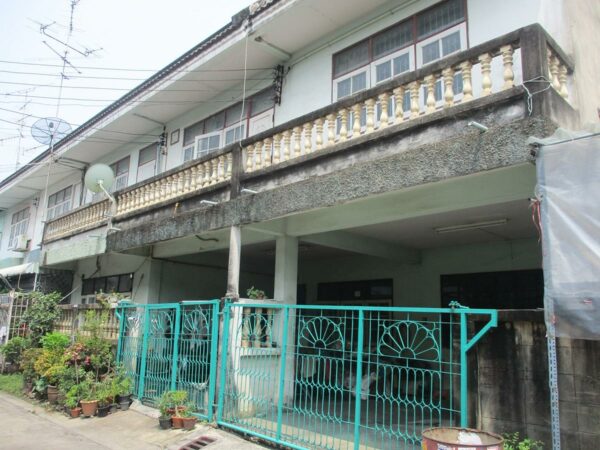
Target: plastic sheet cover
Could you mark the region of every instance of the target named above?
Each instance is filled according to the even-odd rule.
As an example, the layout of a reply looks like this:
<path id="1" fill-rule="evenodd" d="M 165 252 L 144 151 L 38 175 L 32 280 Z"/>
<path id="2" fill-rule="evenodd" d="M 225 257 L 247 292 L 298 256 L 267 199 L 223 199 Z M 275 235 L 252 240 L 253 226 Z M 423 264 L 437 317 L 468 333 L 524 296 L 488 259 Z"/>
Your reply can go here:
<path id="1" fill-rule="evenodd" d="M 540 203 L 545 293 L 544 301 L 547 327 L 550 332 L 554 323 L 556 336 L 581 339 L 600 340 L 600 136 L 592 136 L 576 140 L 540 146 L 537 159 L 538 195 Z"/>

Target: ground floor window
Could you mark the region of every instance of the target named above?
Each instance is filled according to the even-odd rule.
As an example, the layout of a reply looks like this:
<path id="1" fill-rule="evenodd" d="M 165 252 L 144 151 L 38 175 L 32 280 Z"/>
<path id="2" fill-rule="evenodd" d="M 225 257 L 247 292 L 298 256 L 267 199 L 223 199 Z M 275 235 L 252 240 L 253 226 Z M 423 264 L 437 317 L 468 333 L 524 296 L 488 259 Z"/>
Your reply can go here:
<path id="1" fill-rule="evenodd" d="M 543 307 L 543 274 L 541 269 L 506 271 L 445 275 L 441 275 L 441 298 L 443 307 L 447 307 L 451 301 L 455 300 L 464 306 L 475 308 L 516 309 L 534 309 Z"/>

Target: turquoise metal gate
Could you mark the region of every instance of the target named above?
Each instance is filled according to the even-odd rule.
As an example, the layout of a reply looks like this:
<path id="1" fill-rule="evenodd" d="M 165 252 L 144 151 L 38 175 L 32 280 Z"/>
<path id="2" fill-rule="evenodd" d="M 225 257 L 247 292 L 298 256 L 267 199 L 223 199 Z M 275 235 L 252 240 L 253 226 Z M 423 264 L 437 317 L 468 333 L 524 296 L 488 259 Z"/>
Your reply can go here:
<path id="1" fill-rule="evenodd" d="M 379 449 L 420 448 L 421 430 L 434 426 L 467 425 L 467 352 L 497 321 L 497 311 L 460 308 L 399 308 L 277 305 L 257 303 L 252 304 L 226 303 L 224 310 L 224 330 L 217 421 L 221 425 L 297 449 Z M 482 315 L 486 324 L 469 339 L 467 327 L 467 315 Z"/>
<path id="2" fill-rule="evenodd" d="M 212 421 L 217 359 L 218 323 L 219 300 L 209 301 L 188 301 L 177 303 L 141 305 L 137 304 L 125 303 L 119 305 L 120 332 L 117 351 L 117 360 L 123 364 L 126 372 L 134 382 L 134 394 L 142 401 L 154 404 L 166 390 L 184 390 L 188 392 L 189 399 L 195 404 L 200 416 Z"/>

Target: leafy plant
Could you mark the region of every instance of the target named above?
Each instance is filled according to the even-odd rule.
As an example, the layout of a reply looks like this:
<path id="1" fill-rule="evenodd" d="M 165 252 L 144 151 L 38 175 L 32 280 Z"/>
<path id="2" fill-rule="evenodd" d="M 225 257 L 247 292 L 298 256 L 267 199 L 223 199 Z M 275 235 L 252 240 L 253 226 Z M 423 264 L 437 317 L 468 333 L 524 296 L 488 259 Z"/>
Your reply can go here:
<path id="1" fill-rule="evenodd" d="M 93 372 L 87 372 L 83 381 L 79 385 L 80 400 L 85 401 L 91 401 L 98 400 L 97 393 L 97 389 L 98 385 L 95 380 Z"/>
<path id="2" fill-rule="evenodd" d="M 18 336 L 12 338 L 4 345 L 0 347 L 0 351 L 4 356 L 6 362 L 13 364 L 19 364 L 22 352 L 31 346 L 31 342 L 29 339 Z"/>
<path id="3" fill-rule="evenodd" d="M 543 443 L 540 441 L 535 441 L 531 439 L 527 438 L 521 440 L 518 432 L 513 433 L 508 433 L 503 435 L 504 441 L 504 450 L 543 450 Z"/>
<path id="4" fill-rule="evenodd" d="M 42 350 L 41 348 L 26 348 L 22 353 L 20 359 L 20 368 L 22 372 L 23 376 L 26 381 L 34 381 L 39 377 L 35 369 L 35 363 L 41 354 Z"/>
<path id="5" fill-rule="evenodd" d="M 68 348 L 70 343 L 70 339 L 67 335 L 57 332 L 50 332 L 43 336 L 40 340 L 43 349 L 49 350 L 55 352 L 64 352 Z"/>
<path id="6" fill-rule="evenodd" d="M 66 392 L 65 399 L 65 404 L 68 408 L 72 409 L 77 407 L 79 403 L 80 397 L 80 392 L 81 390 L 79 385 L 74 385 Z"/>
<path id="7" fill-rule="evenodd" d="M 264 299 L 266 295 L 264 291 L 256 288 L 253 286 L 246 290 L 247 297 L 250 299 Z"/>
<path id="8" fill-rule="evenodd" d="M 107 376 L 101 381 L 96 384 L 96 397 L 98 400 L 100 406 L 105 406 L 112 403 L 113 398 L 112 381 L 111 377 Z"/>
<path id="9" fill-rule="evenodd" d="M 61 294 L 54 292 L 46 294 L 36 291 L 21 294 L 30 297 L 29 306 L 24 313 L 21 319 L 21 324 L 26 326 L 29 330 L 31 340 L 35 344 L 39 343 L 40 339 L 47 333 L 52 331 L 55 322 L 60 316 L 60 312 L 58 305 L 61 299 Z"/>
<path id="10" fill-rule="evenodd" d="M 65 357 L 63 351 L 50 350 L 42 348 L 42 350 L 34 364 L 35 373 L 46 380 L 49 385 L 57 385 L 65 366 Z"/>

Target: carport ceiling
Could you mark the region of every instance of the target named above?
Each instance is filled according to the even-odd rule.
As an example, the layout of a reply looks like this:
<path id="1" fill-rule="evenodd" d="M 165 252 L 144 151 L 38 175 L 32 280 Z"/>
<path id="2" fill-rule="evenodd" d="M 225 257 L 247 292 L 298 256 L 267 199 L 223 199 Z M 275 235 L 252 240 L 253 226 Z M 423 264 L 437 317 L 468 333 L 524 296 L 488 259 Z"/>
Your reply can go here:
<path id="1" fill-rule="evenodd" d="M 532 238 L 537 236 L 527 199 L 510 202 L 454 211 L 391 222 L 364 226 L 346 230 L 352 234 L 367 237 L 413 249 L 423 249 L 452 246 Z M 506 219 L 506 224 L 480 229 L 469 229 L 446 233 L 438 233 L 435 228 L 439 228 L 501 220 Z"/>

